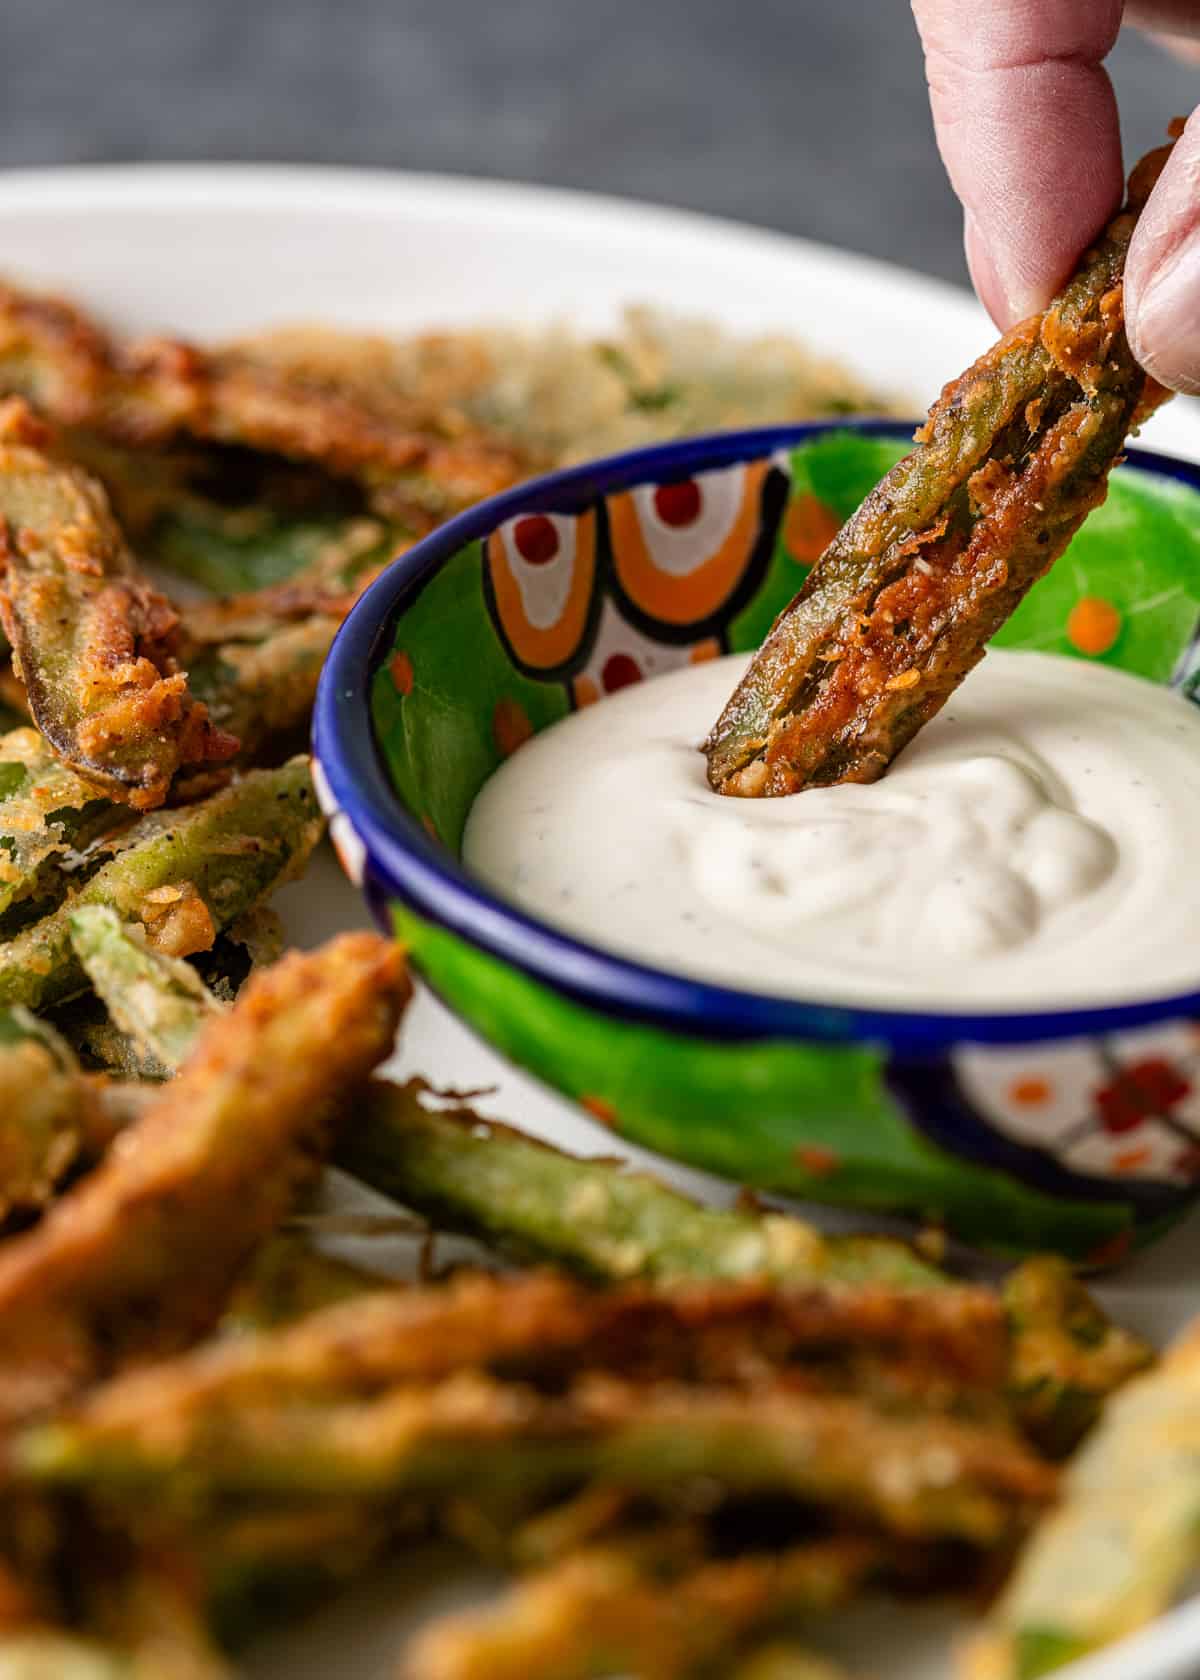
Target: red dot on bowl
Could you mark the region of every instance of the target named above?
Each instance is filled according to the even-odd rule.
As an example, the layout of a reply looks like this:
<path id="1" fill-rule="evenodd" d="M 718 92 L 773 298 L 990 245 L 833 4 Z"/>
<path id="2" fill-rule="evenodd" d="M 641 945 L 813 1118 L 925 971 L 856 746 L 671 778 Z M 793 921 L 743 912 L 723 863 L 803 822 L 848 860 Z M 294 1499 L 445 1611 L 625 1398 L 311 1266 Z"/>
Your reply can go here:
<path id="1" fill-rule="evenodd" d="M 513 540 L 519 554 L 530 565 L 542 565 L 551 562 L 559 553 L 559 540 L 558 533 L 552 521 L 544 515 L 533 515 L 518 519 L 513 530 Z"/>
<path id="2" fill-rule="evenodd" d="M 605 662 L 601 674 L 602 685 L 605 691 L 610 693 L 640 681 L 642 674 L 636 662 L 630 655 L 619 653 L 611 655 Z"/>
<path id="3" fill-rule="evenodd" d="M 659 519 L 666 525 L 673 528 L 681 528 L 693 524 L 701 512 L 702 496 L 699 485 L 692 479 L 677 483 L 659 486 L 654 493 L 654 506 Z"/>

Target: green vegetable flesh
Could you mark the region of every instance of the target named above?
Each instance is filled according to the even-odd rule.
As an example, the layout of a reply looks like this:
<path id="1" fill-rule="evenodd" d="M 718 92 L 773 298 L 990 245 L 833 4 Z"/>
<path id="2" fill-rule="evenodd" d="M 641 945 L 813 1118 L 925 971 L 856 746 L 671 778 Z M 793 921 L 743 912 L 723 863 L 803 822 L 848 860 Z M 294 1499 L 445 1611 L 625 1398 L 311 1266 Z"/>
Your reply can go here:
<path id="1" fill-rule="evenodd" d="M 126 925 L 107 903 L 81 904 L 68 914 L 70 944 L 96 990 L 106 999 L 114 1023 L 141 1050 L 168 1068 L 176 1068 L 186 1059 L 204 1023 L 223 1011 L 191 966 L 150 949 L 138 931 Z"/>
<path id="2" fill-rule="evenodd" d="M 207 906 L 216 927 L 225 926 L 302 868 L 323 829 L 306 760 L 296 759 L 278 770 L 250 772 L 226 789 L 191 807 L 142 817 L 122 837 L 120 849 L 56 910 L 0 946 L 0 1002 L 41 1009 L 67 999 L 86 985 L 86 973 L 71 944 L 71 915 L 82 906 L 107 905 L 127 920 L 140 919 L 148 893 L 160 887 L 191 883 Z"/>

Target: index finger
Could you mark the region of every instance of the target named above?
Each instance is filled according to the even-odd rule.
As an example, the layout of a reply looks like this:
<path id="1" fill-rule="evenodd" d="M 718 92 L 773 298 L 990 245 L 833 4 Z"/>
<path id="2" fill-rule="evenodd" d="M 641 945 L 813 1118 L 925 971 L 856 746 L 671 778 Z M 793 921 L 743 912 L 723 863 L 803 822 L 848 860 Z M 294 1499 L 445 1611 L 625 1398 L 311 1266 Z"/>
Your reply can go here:
<path id="1" fill-rule="evenodd" d="M 1119 125 L 1112 86 L 1102 64 L 1121 26 L 1122 0 L 912 0 L 922 40 L 939 149 L 966 214 L 967 255 L 978 291 L 998 324 L 1004 326 L 1044 307 L 1120 200 L 1123 186 Z"/>

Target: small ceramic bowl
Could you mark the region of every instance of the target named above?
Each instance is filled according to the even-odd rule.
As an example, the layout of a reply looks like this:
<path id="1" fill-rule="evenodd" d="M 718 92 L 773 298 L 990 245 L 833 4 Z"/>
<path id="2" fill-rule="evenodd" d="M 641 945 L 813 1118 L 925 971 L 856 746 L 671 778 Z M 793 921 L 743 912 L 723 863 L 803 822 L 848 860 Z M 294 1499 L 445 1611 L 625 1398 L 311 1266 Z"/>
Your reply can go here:
<path id="1" fill-rule="evenodd" d="M 572 1098 L 623 1138 L 765 1190 L 936 1221 L 973 1245 L 1009 1253 L 1050 1245 L 1086 1263 L 1111 1261 L 1173 1222 L 1200 1188 L 1200 953 L 1196 992 L 1128 1006 L 1029 1013 L 932 1013 L 838 1007 L 707 984 L 619 957 L 518 910 L 470 876 L 458 859 L 464 820 L 484 780 L 532 734 L 613 689 L 721 652 L 753 649 L 846 515 L 909 444 L 911 430 L 884 423 L 836 423 L 715 436 L 647 449 L 549 476 L 491 500 L 447 524 L 396 561 L 354 608 L 325 667 L 315 718 L 317 778 L 343 864 L 438 995 L 499 1050 Z M 1099 659 L 1196 697 L 1200 686 L 1200 470 L 1134 450 L 1063 561 L 1037 586 L 997 640 L 1003 645 Z M 655 541 L 664 521 L 694 534 L 689 565 Z"/>

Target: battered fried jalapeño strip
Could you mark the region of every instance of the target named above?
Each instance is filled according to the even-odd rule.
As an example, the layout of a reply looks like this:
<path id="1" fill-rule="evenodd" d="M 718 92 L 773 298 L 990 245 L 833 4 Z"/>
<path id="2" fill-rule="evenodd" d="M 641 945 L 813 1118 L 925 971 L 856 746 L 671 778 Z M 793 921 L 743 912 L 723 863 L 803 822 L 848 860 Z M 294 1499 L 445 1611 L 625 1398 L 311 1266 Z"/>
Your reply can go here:
<path id="1" fill-rule="evenodd" d="M 294 953 L 249 983 L 235 1008 L 211 1021 L 182 1073 L 154 1100 L 98 1168 L 57 1202 L 40 1224 L 5 1243 L 0 1258 L 0 1421 L 37 1409 L 129 1361 L 184 1346 L 218 1319 L 231 1284 L 260 1239 L 277 1225 L 326 1152 L 338 1110 L 390 1049 L 408 990 L 402 964 L 393 947 L 371 935 L 352 933 L 311 954 Z"/>
<path id="2" fill-rule="evenodd" d="M 982 657 L 987 643 L 1066 546 L 1087 513 L 1101 502 L 1129 430 L 1165 395 L 1133 362 L 1124 331 L 1122 276 L 1130 236 L 1168 152 L 1165 147 L 1143 159 L 1131 176 L 1127 203 L 1046 313 L 1021 323 L 943 392 L 916 436 L 917 448 L 887 475 L 837 534 L 795 598 L 776 622 L 704 745 L 710 784 L 720 793 L 749 797 L 786 795 L 813 786 L 876 780 Z"/>
<path id="3" fill-rule="evenodd" d="M 211 351 L 177 340 L 156 339 L 137 344 L 119 343 L 70 303 L 0 284 L 0 390 L 26 397 L 48 420 L 120 448 L 142 449 L 184 441 L 236 446 L 309 464 L 364 486 L 377 510 L 405 507 L 412 486 L 437 485 L 449 510 L 496 492 L 519 477 L 522 462 L 511 447 L 397 399 L 385 405 L 322 381 L 280 369 L 235 348 Z"/>
<path id="4" fill-rule="evenodd" d="M 140 579 L 101 489 L 85 474 L 49 455 L 50 435 L 20 400 L 0 406 L 0 613 L 39 729 L 61 761 L 118 800 L 143 809 L 161 804 L 178 768 L 229 757 L 237 748 L 237 741 L 214 728 L 204 705 L 194 700 L 174 657 L 176 614 L 165 599 Z"/>

